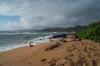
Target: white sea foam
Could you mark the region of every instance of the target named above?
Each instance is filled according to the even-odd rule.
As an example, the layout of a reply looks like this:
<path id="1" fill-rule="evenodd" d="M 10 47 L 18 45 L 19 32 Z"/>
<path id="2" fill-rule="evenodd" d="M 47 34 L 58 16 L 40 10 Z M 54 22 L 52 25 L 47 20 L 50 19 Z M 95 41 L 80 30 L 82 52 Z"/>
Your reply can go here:
<path id="1" fill-rule="evenodd" d="M 39 44 L 49 42 L 49 38 L 52 36 L 42 36 L 44 37 L 39 37 L 32 40 L 33 44 L 32 42 L 33 46 L 35 44 Z"/>
<path id="2" fill-rule="evenodd" d="M 9 44 L 5 46 L 1 47 L 0 48 L 0 52 L 3 52 L 11 50 L 17 48 L 22 47 L 29 46 L 28 42 L 22 42 L 24 43 L 16 44 L 10 44 L 12 45 Z M 49 42 L 49 37 L 52 37 L 50 36 L 43 36 L 41 37 L 33 38 L 33 39 L 29 41 L 31 41 L 33 45 L 41 44 L 44 43 Z"/>

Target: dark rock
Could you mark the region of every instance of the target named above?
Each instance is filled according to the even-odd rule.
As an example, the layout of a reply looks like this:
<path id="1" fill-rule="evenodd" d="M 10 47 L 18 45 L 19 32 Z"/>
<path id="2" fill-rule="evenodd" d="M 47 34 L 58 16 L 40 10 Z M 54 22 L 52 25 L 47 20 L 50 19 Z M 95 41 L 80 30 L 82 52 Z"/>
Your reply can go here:
<path id="1" fill-rule="evenodd" d="M 64 41 L 64 43 L 68 41 L 64 40 L 62 40 L 63 43 Z"/>
<path id="2" fill-rule="evenodd" d="M 43 39 L 38 39 L 41 40 Z"/>
<path id="3" fill-rule="evenodd" d="M 66 38 L 67 34 L 60 34 L 58 35 L 54 35 L 50 38 Z"/>
<path id="4" fill-rule="evenodd" d="M 51 66 L 56 66 L 57 61 L 54 59 L 52 59 L 50 65 Z"/>
<path id="5" fill-rule="evenodd" d="M 55 63 L 51 63 L 50 66 L 56 66 L 56 64 Z"/>
<path id="6" fill-rule="evenodd" d="M 82 41 L 82 39 L 78 39 L 78 41 Z"/>
<path id="7" fill-rule="evenodd" d="M 42 59 L 41 62 L 44 62 L 48 59 Z"/>
<path id="8" fill-rule="evenodd" d="M 31 47 L 33 47 L 33 45 L 31 44 L 28 45 Z"/>

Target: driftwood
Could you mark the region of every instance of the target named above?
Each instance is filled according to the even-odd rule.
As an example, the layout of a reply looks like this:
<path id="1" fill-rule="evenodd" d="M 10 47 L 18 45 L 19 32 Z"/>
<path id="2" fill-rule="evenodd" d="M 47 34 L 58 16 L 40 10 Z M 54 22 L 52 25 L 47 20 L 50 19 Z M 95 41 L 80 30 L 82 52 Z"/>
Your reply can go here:
<path id="1" fill-rule="evenodd" d="M 58 42 L 54 44 L 52 44 L 48 47 L 44 50 L 46 51 L 51 50 L 55 48 L 60 46 L 61 44 Z"/>
<path id="2" fill-rule="evenodd" d="M 33 47 L 33 45 L 31 44 L 28 45 L 31 47 Z"/>

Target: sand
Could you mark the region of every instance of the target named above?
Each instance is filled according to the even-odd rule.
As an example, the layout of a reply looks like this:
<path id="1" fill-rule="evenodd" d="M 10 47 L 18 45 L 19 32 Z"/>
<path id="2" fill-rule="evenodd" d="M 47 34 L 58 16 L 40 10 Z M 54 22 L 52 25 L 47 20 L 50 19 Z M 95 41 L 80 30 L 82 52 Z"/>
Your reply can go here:
<path id="1" fill-rule="evenodd" d="M 52 41 L 44 44 L 38 45 L 36 45 L 32 47 L 25 47 L 19 48 L 12 50 L 6 52 L 0 53 L 0 66 L 100 66 L 100 44 L 98 43 L 92 42 L 94 41 L 84 40 L 81 41 L 75 40 L 68 41 L 67 39 L 63 39 L 67 41 Z M 58 43 L 61 45 L 56 46 L 57 44 Z M 56 45 L 54 46 L 52 47 L 52 45 Z M 45 49 L 49 48 L 48 50 Z M 51 46 L 52 48 L 50 48 Z"/>

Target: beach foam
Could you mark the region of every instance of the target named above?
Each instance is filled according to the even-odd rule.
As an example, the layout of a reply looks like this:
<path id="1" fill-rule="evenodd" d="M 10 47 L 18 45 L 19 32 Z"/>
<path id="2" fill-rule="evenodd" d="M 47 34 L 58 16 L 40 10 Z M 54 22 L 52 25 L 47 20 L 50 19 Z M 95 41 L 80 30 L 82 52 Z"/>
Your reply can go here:
<path id="1" fill-rule="evenodd" d="M 28 42 L 22 42 L 24 43 L 16 44 L 10 44 L 12 45 L 8 44 L 7 46 L 0 47 L 0 52 L 3 52 L 11 50 L 17 48 L 22 47 L 29 46 L 29 43 Z M 43 36 L 34 38 L 31 40 L 28 41 L 30 42 L 31 41 L 32 43 L 32 45 L 36 45 L 44 43 L 49 42 L 49 37 L 52 37 L 50 36 Z"/>

